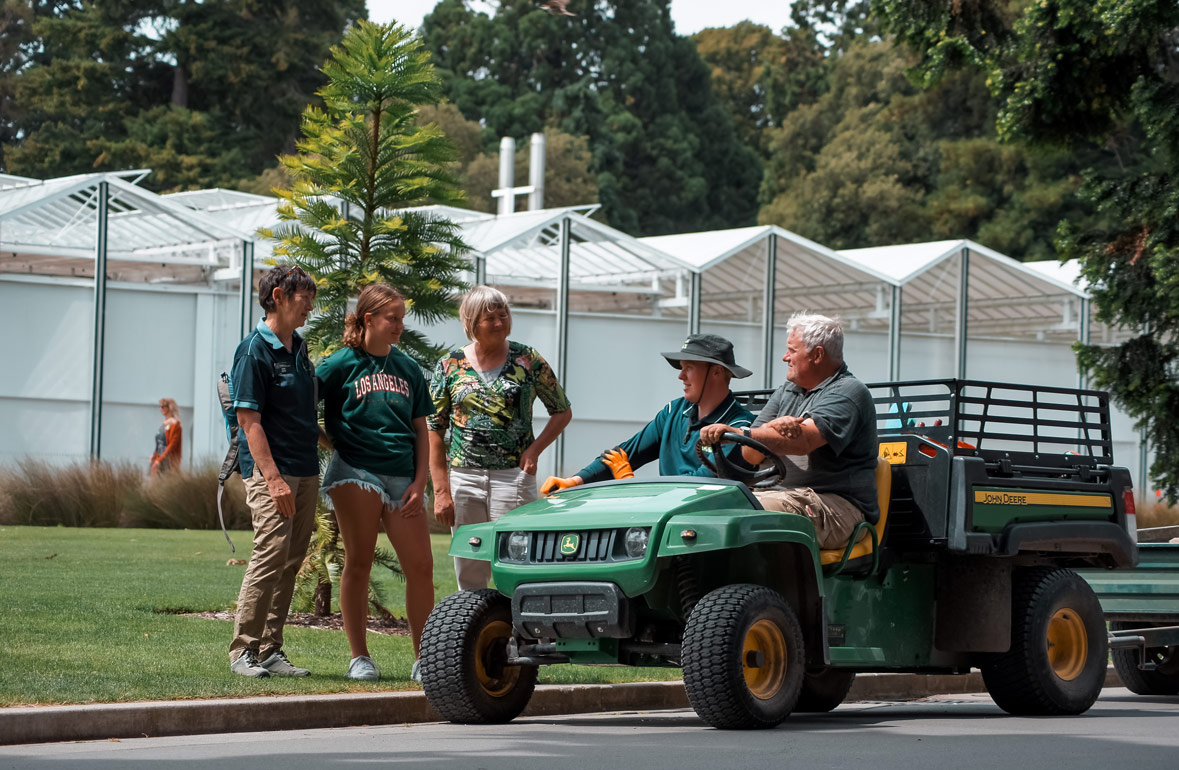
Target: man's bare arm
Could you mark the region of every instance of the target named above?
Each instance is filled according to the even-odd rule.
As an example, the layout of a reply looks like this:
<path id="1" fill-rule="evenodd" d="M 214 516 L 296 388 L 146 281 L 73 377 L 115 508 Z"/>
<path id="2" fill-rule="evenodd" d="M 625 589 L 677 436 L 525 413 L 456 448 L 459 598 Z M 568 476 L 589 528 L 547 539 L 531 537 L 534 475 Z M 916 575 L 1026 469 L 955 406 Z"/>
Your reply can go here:
<path id="1" fill-rule="evenodd" d="M 808 418 L 799 422 L 796 418 L 786 417 L 772 420 L 751 430 L 751 437 L 765 445 L 779 455 L 805 455 L 826 444 L 825 440 L 812 419 Z M 747 461 L 753 462 L 747 453 L 751 453 L 757 458 L 755 462 L 760 462 L 763 456 L 755 451 L 742 447 Z"/>
<path id="2" fill-rule="evenodd" d="M 827 443 L 822 436 L 814 422 L 810 418 L 800 421 L 795 417 L 784 416 L 751 429 L 750 436 L 780 455 L 806 455 Z M 739 433 L 740 431 L 723 424 L 708 425 L 701 429 L 701 440 L 707 445 L 716 444 L 724 432 Z M 764 454 L 743 445 L 742 454 L 744 459 L 752 465 L 760 464 L 764 458 Z"/>

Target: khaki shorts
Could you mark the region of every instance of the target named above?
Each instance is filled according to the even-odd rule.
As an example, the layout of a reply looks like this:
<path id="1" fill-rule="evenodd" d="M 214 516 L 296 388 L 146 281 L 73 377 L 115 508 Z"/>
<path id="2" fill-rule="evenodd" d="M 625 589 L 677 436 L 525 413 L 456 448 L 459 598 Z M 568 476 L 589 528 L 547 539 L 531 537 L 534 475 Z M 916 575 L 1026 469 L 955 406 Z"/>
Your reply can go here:
<path id="1" fill-rule="evenodd" d="M 459 526 L 497 520 L 505 513 L 537 499 L 536 475 L 526 473 L 520 468 L 493 470 L 459 467 L 453 467 L 448 470 L 455 509 L 455 523 L 451 533 Z M 454 562 L 459 590 L 473 590 L 488 587 L 491 575 L 491 562 L 455 557 Z"/>
<path id="2" fill-rule="evenodd" d="M 754 490 L 754 494 L 766 510 L 806 515 L 814 524 L 820 550 L 840 549 L 846 546 L 857 523 L 864 520 L 864 516 L 858 507 L 842 496 L 832 493 L 817 493 L 813 489 L 800 487 L 788 489 Z M 859 539 L 867 535 L 866 529 Z"/>

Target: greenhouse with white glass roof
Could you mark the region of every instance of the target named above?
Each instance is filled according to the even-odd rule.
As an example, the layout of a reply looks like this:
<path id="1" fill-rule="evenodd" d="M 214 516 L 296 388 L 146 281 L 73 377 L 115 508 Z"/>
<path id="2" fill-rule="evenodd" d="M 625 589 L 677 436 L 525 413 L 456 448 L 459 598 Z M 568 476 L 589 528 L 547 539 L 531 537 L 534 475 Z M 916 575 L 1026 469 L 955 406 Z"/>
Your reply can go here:
<path id="1" fill-rule="evenodd" d="M 733 383 L 739 389 L 771 388 L 784 381 L 786 325 L 791 314 L 803 310 L 841 316 L 846 324 L 845 358 L 863 381 L 960 377 L 1059 386 L 1083 385 L 1070 347 L 1076 341 L 1114 342 L 1121 332 L 1093 321 L 1088 293 L 1070 264 L 1024 263 L 967 240 L 835 251 L 773 225 L 637 239 L 593 219 L 597 206 L 585 205 L 495 215 L 441 206 L 428 209 L 460 224 L 473 266 L 466 280 L 497 286 L 513 300 L 513 338 L 534 346 L 552 363 L 569 392 L 575 415 L 561 442 L 542 459 L 540 473 L 572 474 L 599 452 L 635 432 L 681 389 L 660 351 L 677 350 L 687 333 L 715 332 L 734 341 L 738 361 L 754 376 Z M 58 463 L 97 457 L 146 464 L 159 418 L 158 398 L 174 397 L 182 407 L 186 465 L 221 459 L 226 438 L 213 383 L 230 365 L 236 344 L 261 316 L 251 290 L 272 259 L 272 244 L 257 231 L 277 224 L 277 199 L 222 189 L 158 195 L 140 186 L 146 170 L 40 180 L 0 174 L 0 306 L 13 343 L 8 364 L 0 375 L 0 423 L 6 426 L 0 464 L 32 458 Z M 1142 492 L 1149 455 L 1128 417 L 1114 411 L 1115 458 L 1131 469 Z M 439 344 L 461 344 L 465 337 L 457 321 L 422 330 Z"/>

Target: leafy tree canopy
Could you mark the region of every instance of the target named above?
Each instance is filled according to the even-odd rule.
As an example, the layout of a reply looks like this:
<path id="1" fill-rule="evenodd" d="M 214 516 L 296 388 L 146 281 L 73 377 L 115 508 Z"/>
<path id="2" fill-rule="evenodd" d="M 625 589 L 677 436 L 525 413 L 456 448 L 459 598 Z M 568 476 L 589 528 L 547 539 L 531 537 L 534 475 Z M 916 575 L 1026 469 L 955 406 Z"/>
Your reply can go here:
<path id="1" fill-rule="evenodd" d="M 364 14 L 363 0 L 87 0 L 43 4 L 36 0 L 34 22 L 23 41 L 18 69 L 10 79 L 18 108 L 8 130 L 5 164 L 12 173 L 49 177 L 98 170 L 145 166 L 157 171 L 147 184 L 161 190 L 233 184 L 235 180 L 262 173 L 280 152 L 292 150 L 301 112 L 323 80 L 317 68 L 350 21 Z M 4 92 L 4 76 L 0 73 L 0 101 Z M 0 47 L 0 57 L 14 58 Z"/>
<path id="2" fill-rule="evenodd" d="M 1132 332 L 1127 342 L 1110 347 L 1078 345 L 1078 360 L 1098 387 L 1108 389 L 1121 406 L 1143 426 L 1156 456 L 1150 472 L 1172 503 L 1179 499 L 1179 372 L 1179 115 L 1179 5 L 1171 0 L 1043 0 L 1033 3 L 986 0 L 940 4 L 909 0 L 879 0 L 890 30 L 917 52 L 916 75 L 925 84 L 937 83 L 963 64 L 980 68 L 999 104 L 997 124 L 1001 137 L 1072 150 L 1094 146 L 1107 149 L 1106 162 L 1087 165 L 1080 197 L 1098 210 L 1097 221 L 1066 220 L 1060 225 L 1058 246 L 1062 258 L 1078 258 L 1092 289 L 1099 319 Z"/>
<path id="3" fill-rule="evenodd" d="M 36 53 L 37 41 L 33 28 L 37 11 L 32 0 L 0 0 L 0 172 L 7 168 L 5 157 L 6 146 L 17 140 L 21 131 L 20 114 L 22 110 L 16 95 L 17 80 L 21 72 L 30 66 Z M 42 7 L 40 11 L 43 15 L 47 11 Z"/>
<path id="4" fill-rule="evenodd" d="M 1001 144 L 994 129 L 996 109 L 980 72 L 954 72 L 926 91 L 911 83 L 908 74 L 917 61 L 889 43 L 862 36 L 831 56 L 823 93 L 812 103 L 801 105 L 786 114 L 780 127 L 766 130 L 767 165 L 762 184 L 761 222 L 778 224 L 829 246 L 845 248 L 967 237 L 1020 259 L 1050 259 L 1055 226 L 1063 216 L 1082 221 L 1092 216 L 1092 206 L 1075 198 L 1084 161 L 1094 150 L 1070 153 L 1035 149 L 1019 143 Z"/>
<path id="5" fill-rule="evenodd" d="M 471 120 L 480 120 L 496 136 L 522 137 L 552 125 L 570 136 L 587 137 L 599 196 L 607 222 L 635 235 L 738 226 L 752 223 L 756 213 L 756 189 L 761 170 L 755 153 L 741 141 L 726 110 L 712 92 L 708 70 L 691 41 L 675 34 L 666 0 L 575 0 L 569 5 L 576 17 L 548 15 L 531 0 L 500 0 L 493 15 L 474 12 L 463 0 L 442 0 L 423 23 L 423 36 L 437 63 L 448 98 Z"/>

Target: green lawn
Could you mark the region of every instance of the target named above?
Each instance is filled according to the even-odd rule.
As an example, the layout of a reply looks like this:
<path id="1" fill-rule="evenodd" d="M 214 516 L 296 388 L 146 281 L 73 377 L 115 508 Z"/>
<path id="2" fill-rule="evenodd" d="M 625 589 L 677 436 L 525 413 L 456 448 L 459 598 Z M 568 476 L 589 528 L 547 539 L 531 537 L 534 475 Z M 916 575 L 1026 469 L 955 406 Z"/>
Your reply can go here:
<path id="1" fill-rule="evenodd" d="M 344 677 L 350 654 L 343 632 L 289 627 L 285 633 L 285 649 L 295 663 L 313 670 L 311 678 L 254 680 L 229 673 L 227 651 L 233 628 L 228 622 L 181 616 L 178 612 L 232 609 L 245 568 L 225 564 L 231 556 L 247 558 L 250 533 L 231 533 L 239 553 L 231 555 L 219 531 L 193 531 L 2 526 L 0 532 L 0 706 L 248 696 L 279 693 L 301 694 L 417 688 L 408 678 L 413 656 L 409 638 L 370 633 L 370 650 L 386 677 L 378 683 L 356 683 Z M 679 678 L 679 670 L 554 666 L 540 669 L 540 683 L 641 681 Z M 449 536 L 434 536 L 436 595 L 441 598 L 456 590 L 451 560 L 445 554 Z M 391 583 L 395 614 L 402 615 L 399 582 Z"/>

